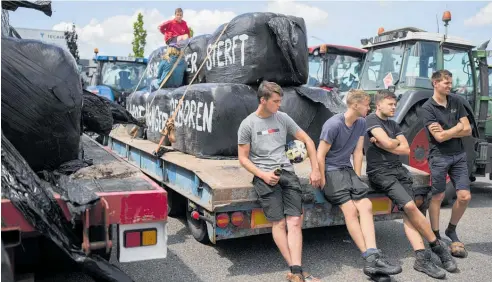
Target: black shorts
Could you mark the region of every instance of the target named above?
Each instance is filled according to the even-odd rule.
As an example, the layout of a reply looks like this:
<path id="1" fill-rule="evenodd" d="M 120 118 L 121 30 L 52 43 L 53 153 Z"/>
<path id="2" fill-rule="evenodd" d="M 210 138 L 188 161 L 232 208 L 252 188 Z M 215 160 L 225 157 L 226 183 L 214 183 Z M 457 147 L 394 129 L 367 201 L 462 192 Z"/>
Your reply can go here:
<path id="1" fill-rule="evenodd" d="M 325 172 L 326 183 L 324 187 L 324 194 L 327 200 L 333 205 L 338 206 L 343 204 L 351 200 L 358 200 L 362 199 L 366 197 L 369 189 L 367 185 L 360 179 L 352 168 L 344 168 L 338 170 Z"/>
<path id="2" fill-rule="evenodd" d="M 368 176 L 370 183 L 374 190 L 385 193 L 397 206 L 400 211 L 403 211 L 404 206 L 418 197 L 421 197 L 424 202 L 419 208 L 421 211 L 425 211 L 429 203 L 431 188 L 429 187 L 413 187 L 413 180 L 411 175 L 406 167 L 400 166 L 388 168 L 380 169 L 376 171 L 368 173 Z"/>
<path id="3" fill-rule="evenodd" d="M 429 156 L 429 165 L 431 174 L 432 188 L 432 194 L 435 195 L 445 192 L 446 188 L 446 175 L 449 174 L 451 180 L 456 190 L 470 190 L 470 184 L 466 151 L 457 155 L 451 155 Z"/>
<path id="4" fill-rule="evenodd" d="M 301 185 L 297 176 L 294 172 L 283 170 L 279 181 L 274 187 L 267 184 L 261 179 L 255 176 L 253 180 L 254 189 L 258 195 L 260 204 L 267 219 L 272 222 L 280 221 L 287 216 L 302 216 L 302 198 Z"/>

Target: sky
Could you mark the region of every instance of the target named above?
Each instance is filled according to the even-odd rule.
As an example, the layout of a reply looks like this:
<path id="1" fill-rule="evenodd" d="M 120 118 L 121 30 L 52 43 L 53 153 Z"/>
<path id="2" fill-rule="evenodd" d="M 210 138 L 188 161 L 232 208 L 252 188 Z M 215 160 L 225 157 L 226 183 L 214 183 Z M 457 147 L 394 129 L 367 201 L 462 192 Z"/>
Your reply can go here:
<path id="1" fill-rule="evenodd" d="M 195 35 L 212 33 L 222 24 L 243 13 L 256 12 L 273 12 L 302 17 L 306 23 L 309 45 L 325 43 L 349 45 L 359 47 L 361 38 L 375 36 L 379 27 L 383 27 L 387 30 L 411 26 L 434 32 L 438 29 L 443 33 L 442 13 L 447 10 L 451 11 L 452 17 L 449 27 L 449 34 L 467 39 L 477 45 L 492 38 L 492 2 L 488 1 L 337 1 L 310 1 L 288 0 L 259 1 L 181 1 L 52 1 L 53 15 L 49 17 L 38 11 L 21 8 L 9 15 L 10 23 L 13 27 L 22 28 L 50 29 L 64 31 L 75 22 L 78 39 L 80 57 L 85 59 L 92 58 L 94 48 L 99 48 L 99 55 L 107 55 L 126 56 L 132 52 L 133 24 L 139 12 L 143 13 L 144 27 L 148 32 L 145 53 L 146 57 L 155 49 L 164 44 L 164 40 L 157 27 L 161 22 L 172 18 L 176 7 L 181 7 L 184 11 L 184 18 L 190 27 L 194 28 Z"/>

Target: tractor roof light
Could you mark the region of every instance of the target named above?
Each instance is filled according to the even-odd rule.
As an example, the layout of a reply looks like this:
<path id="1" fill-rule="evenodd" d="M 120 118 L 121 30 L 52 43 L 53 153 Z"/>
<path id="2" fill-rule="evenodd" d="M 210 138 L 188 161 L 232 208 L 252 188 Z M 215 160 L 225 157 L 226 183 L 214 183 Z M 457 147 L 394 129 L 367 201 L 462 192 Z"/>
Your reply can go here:
<path id="1" fill-rule="evenodd" d="M 367 45 L 369 42 L 369 40 L 367 39 L 361 39 L 361 44 L 363 45 Z"/>
<path id="2" fill-rule="evenodd" d="M 321 44 L 320 47 L 320 53 L 322 54 L 327 53 L 327 45 L 325 44 Z"/>
<path id="3" fill-rule="evenodd" d="M 451 12 L 450 11 L 446 11 L 443 13 L 442 20 L 445 24 L 445 25 L 449 25 L 448 24 L 451 20 L 452 19 L 451 14 Z"/>
<path id="4" fill-rule="evenodd" d="M 98 48 L 94 48 L 94 53 L 97 55 L 99 52 Z"/>
<path id="5" fill-rule="evenodd" d="M 380 34 L 384 33 L 384 31 L 385 31 L 383 27 L 379 27 L 378 30 L 378 35 L 382 35 Z"/>

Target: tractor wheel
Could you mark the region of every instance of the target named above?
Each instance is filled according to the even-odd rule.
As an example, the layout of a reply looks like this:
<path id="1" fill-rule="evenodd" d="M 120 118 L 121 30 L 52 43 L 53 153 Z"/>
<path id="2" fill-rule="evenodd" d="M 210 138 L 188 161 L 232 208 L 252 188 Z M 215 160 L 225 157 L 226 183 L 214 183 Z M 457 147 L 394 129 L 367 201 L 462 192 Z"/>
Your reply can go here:
<path id="1" fill-rule="evenodd" d="M 429 143 L 423 124 L 418 115 L 420 109 L 423 104 L 416 104 L 406 115 L 400 126 L 400 127 L 408 141 L 410 149 L 410 156 L 401 156 L 401 161 L 405 164 L 423 171 L 430 173 L 428 161 Z M 443 201 L 443 205 L 451 204 L 457 193 L 453 193 L 454 189 L 453 185 L 448 176 L 446 178 L 447 186 L 445 199 Z"/>

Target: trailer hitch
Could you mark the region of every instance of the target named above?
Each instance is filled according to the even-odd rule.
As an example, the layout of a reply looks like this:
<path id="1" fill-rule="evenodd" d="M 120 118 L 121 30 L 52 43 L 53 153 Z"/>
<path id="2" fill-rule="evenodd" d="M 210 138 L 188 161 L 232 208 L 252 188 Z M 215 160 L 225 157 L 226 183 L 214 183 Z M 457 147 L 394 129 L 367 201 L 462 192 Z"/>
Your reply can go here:
<path id="1" fill-rule="evenodd" d="M 105 198 L 102 197 L 100 200 L 102 209 L 103 231 L 103 241 L 98 241 L 90 242 L 89 236 L 90 222 L 90 209 L 86 209 L 82 218 L 83 224 L 83 237 L 82 248 L 85 254 L 88 255 L 94 250 L 105 249 L 106 254 L 110 253 L 112 246 L 112 238 L 109 238 L 109 227 L 110 229 L 109 220 L 109 205 Z"/>

